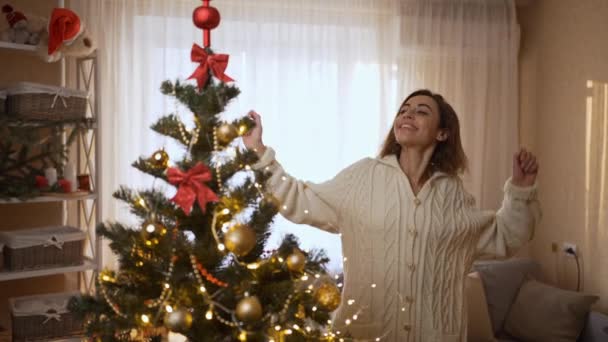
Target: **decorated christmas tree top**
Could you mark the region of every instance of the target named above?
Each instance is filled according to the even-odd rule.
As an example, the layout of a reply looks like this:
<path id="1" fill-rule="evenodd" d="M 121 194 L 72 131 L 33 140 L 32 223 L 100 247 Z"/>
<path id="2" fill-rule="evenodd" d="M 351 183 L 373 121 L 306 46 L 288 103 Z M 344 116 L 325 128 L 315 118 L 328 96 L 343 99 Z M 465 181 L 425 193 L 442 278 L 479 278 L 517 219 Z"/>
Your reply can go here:
<path id="1" fill-rule="evenodd" d="M 113 196 L 129 204 L 132 212 L 140 219 L 140 225 L 132 227 L 119 223 L 108 223 L 98 226 L 98 233 L 110 240 L 110 247 L 120 260 L 117 271 L 106 270 L 99 273 L 96 295 L 73 300 L 70 309 L 86 318 L 86 333 L 98 341 L 136 341 L 161 339 L 169 330 L 184 335 L 191 341 L 276 341 L 333 340 L 335 335 L 325 329 L 332 311 L 338 307 L 340 299 L 339 289 L 323 269 L 327 259 L 321 252 L 305 252 L 299 249 L 295 237 L 288 235 L 277 250 L 265 251 L 264 246 L 270 233 L 269 228 L 280 204 L 266 190 L 264 185 L 270 174 L 250 167 L 259 159 L 254 152 L 239 148 L 238 139 L 254 125 L 247 117 L 231 122 L 222 122 L 219 117 L 227 104 L 240 93 L 226 73 L 229 55 L 215 54 L 210 47 L 210 31 L 219 25 L 220 13 L 205 0 L 202 5 L 194 10 L 193 19 L 196 26 L 204 30 L 204 48 L 194 43 L 190 58 L 199 65 L 190 77 L 196 80 L 197 86 L 176 82 L 165 81 L 161 87 L 162 94 L 175 98 L 191 111 L 194 129 L 189 130 L 176 112 L 161 118 L 152 126 L 153 130 L 178 141 L 188 152 L 173 166 L 168 155 L 162 148 L 148 158 L 140 158 L 133 166 L 174 186 L 176 190 L 172 199 L 157 189 L 135 191 L 122 186 Z"/>

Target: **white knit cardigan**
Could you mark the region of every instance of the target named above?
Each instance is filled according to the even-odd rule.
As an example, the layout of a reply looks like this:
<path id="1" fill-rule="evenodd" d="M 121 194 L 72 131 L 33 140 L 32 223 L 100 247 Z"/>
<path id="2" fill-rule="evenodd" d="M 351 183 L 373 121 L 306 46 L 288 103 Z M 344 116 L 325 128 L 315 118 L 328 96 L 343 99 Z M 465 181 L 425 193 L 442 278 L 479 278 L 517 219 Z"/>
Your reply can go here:
<path id="1" fill-rule="evenodd" d="M 366 158 L 346 168 L 331 180 L 320 184 L 306 183 L 290 177 L 275 159 L 275 151 L 268 147 L 259 162 L 252 166 L 255 170 L 264 168 L 273 174 L 267 183 L 269 190 L 281 203 L 280 213 L 290 221 L 314 226 L 326 231 L 341 234 L 344 261 L 344 283 L 341 306 L 335 314 L 334 329 L 343 333 L 348 332 L 358 340 L 382 341 L 433 342 L 464 342 L 466 338 L 466 319 L 464 289 L 465 278 L 476 258 L 484 256 L 506 257 L 531 239 L 540 211 L 536 197 L 536 186 L 525 188 L 518 187 L 507 181 L 504 188 L 505 193 L 502 208 L 496 212 L 475 209 L 473 197 L 466 192 L 460 178 L 436 172 L 416 196 L 413 192 L 406 176 L 401 169 L 395 154 L 379 159 Z"/>

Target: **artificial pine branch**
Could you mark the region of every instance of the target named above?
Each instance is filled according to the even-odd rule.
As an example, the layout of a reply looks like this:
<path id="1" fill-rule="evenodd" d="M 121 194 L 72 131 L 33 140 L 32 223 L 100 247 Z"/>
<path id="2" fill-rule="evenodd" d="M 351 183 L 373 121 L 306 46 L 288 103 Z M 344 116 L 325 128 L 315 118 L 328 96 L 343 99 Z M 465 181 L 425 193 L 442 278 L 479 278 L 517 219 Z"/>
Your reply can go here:
<path id="1" fill-rule="evenodd" d="M 181 121 L 175 114 L 169 114 L 171 115 L 164 116 L 157 120 L 157 122 L 152 125 L 151 129 L 160 134 L 165 136 L 169 136 L 179 142 L 187 148 L 192 138 L 192 134 L 187 130 L 185 125 Z"/>

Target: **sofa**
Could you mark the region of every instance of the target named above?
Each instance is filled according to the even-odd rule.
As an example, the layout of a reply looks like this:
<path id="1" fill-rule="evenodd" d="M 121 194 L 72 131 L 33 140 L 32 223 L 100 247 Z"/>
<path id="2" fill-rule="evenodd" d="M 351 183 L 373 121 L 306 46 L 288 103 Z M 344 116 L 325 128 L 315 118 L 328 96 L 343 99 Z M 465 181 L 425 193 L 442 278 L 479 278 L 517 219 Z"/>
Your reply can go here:
<path id="1" fill-rule="evenodd" d="M 467 330 L 468 342 L 495 342 L 542 341 L 604 342 L 608 341 L 608 316 L 591 310 L 591 305 L 597 301 L 598 297 L 577 292 L 559 289 L 541 282 L 540 265 L 531 259 L 511 259 L 499 261 L 493 260 L 476 262 L 466 281 L 467 307 Z"/>

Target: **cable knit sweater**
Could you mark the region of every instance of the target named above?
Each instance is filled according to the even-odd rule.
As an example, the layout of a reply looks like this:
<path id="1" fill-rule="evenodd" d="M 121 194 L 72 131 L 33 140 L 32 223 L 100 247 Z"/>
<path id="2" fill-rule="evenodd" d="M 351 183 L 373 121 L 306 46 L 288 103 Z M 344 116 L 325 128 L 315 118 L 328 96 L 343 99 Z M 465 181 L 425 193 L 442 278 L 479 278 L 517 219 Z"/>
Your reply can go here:
<path id="1" fill-rule="evenodd" d="M 341 234 L 344 261 L 344 285 L 341 305 L 335 315 L 334 330 L 348 332 L 357 339 L 375 341 L 379 336 L 382 341 L 433 342 L 464 342 L 466 338 L 466 322 L 464 282 L 474 260 L 483 255 L 506 257 L 530 239 L 540 212 L 536 198 L 536 186 L 528 188 L 517 187 L 508 180 L 505 185 L 505 195 L 501 209 L 496 212 L 475 209 L 473 197 L 466 192 L 460 178 L 436 172 L 416 196 L 413 192 L 406 175 L 401 169 L 395 154 L 379 159 L 366 158 L 346 168 L 331 180 L 320 184 L 303 182 L 289 176 L 275 159 L 275 152 L 269 147 L 253 169 L 264 168 L 273 173 L 267 184 L 271 192 L 281 203 L 281 214 L 292 222 L 315 226 L 325 231 Z"/>

